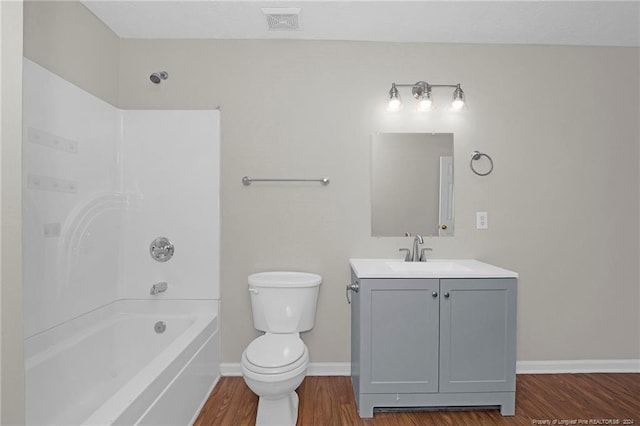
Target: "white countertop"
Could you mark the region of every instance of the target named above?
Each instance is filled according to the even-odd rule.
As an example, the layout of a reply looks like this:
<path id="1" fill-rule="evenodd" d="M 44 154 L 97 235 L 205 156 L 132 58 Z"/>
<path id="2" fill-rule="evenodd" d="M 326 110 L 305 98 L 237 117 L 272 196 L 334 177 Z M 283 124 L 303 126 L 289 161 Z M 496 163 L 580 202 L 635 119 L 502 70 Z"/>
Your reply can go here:
<path id="1" fill-rule="evenodd" d="M 401 259 L 350 259 L 350 265 L 358 278 L 518 278 L 518 273 L 472 259 L 430 259 L 426 262 L 405 262 Z"/>

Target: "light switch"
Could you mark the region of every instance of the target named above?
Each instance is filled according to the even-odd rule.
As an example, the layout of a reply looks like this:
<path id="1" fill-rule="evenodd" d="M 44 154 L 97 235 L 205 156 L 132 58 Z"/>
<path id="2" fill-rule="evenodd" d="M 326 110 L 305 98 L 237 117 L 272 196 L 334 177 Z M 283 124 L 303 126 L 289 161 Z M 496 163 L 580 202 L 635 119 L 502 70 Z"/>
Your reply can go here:
<path id="1" fill-rule="evenodd" d="M 488 216 L 487 212 L 476 212 L 476 225 L 477 229 L 488 229 Z"/>

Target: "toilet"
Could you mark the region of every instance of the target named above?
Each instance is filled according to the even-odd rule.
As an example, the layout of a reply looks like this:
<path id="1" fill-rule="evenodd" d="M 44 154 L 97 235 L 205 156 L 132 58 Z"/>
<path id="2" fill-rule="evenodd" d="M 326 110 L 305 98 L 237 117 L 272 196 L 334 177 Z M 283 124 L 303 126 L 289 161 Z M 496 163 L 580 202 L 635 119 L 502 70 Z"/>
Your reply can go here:
<path id="1" fill-rule="evenodd" d="M 322 279 L 320 275 L 302 272 L 263 272 L 250 275 L 248 280 L 254 327 L 265 333 L 251 342 L 242 354 L 241 367 L 244 380 L 248 386 L 259 398 L 256 425 L 295 426 L 298 415 L 298 396 L 295 391 L 305 378 L 309 357 L 308 349 L 298 333 L 310 330 L 314 324 L 319 289 Z"/>

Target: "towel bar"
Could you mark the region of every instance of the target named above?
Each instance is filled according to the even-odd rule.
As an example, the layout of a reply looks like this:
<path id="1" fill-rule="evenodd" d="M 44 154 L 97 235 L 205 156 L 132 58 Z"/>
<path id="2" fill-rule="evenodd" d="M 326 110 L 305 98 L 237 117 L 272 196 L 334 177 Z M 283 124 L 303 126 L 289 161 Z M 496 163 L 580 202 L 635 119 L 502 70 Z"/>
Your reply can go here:
<path id="1" fill-rule="evenodd" d="M 330 181 L 328 177 L 316 179 L 306 179 L 284 178 L 252 178 L 248 176 L 243 176 L 242 181 L 243 185 L 247 186 L 254 182 L 319 182 L 324 185 L 328 185 Z"/>

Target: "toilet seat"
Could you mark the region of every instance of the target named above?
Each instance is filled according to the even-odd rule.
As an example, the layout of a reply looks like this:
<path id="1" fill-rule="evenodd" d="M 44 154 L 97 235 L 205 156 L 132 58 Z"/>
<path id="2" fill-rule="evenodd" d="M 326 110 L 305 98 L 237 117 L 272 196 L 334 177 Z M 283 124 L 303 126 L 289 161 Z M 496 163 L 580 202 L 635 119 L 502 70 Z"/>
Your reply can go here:
<path id="1" fill-rule="evenodd" d="M 294 370 L 308 362 L 308 351 L 306 346 L 297 333 L 293 334 L 266 334 L 257 338 L 249 344 L 243 354 L 243 366 L 254 373 L 263 374 L 280 374 Z"/>

